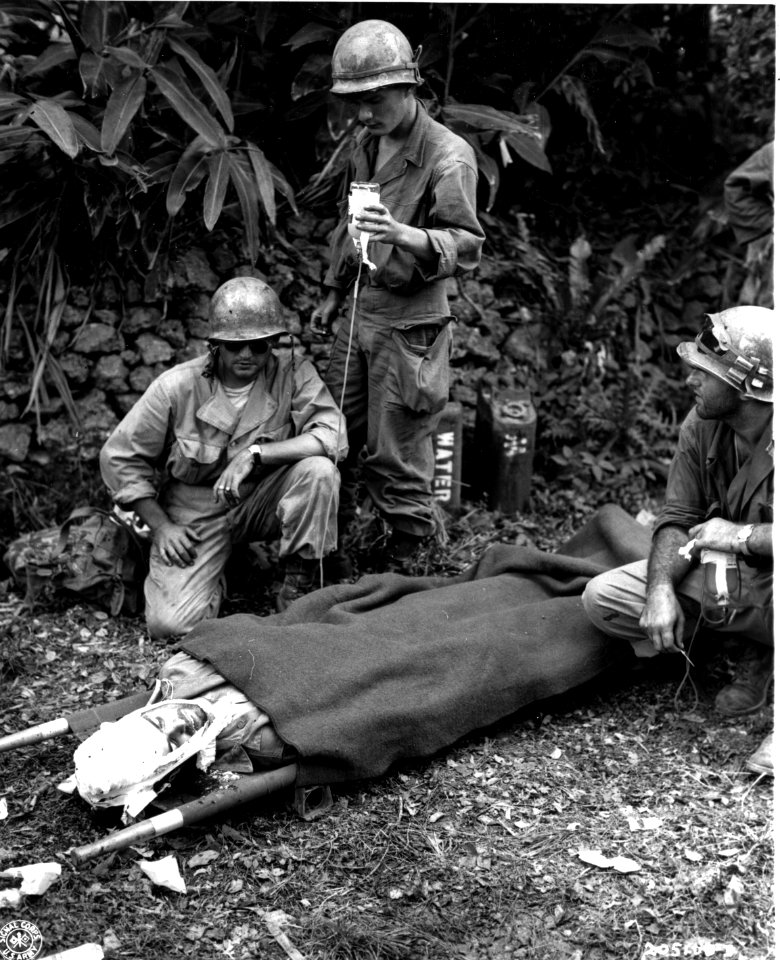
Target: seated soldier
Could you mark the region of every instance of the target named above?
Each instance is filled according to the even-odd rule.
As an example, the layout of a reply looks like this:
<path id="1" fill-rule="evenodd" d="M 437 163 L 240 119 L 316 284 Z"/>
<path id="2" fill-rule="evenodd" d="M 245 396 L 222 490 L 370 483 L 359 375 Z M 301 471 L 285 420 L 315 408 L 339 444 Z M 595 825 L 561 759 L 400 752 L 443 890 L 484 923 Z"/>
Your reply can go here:
<path id="1" fill-rule="evenodd" d="M 135 513 L 151 528 L 153 539 L 145 591 L 147 627 L 152 638 L 169 639 L 184 635 L 201 620 L 217 616 L 223 596 L 225 567 L 235 543 L 280 538 L 280 557 L 285 565 L 285 575 L 277 597 L 277 609 L 284 610 L 293 599 L 319 585 L 320 558 L 335 548 L 339 476 L 335 461 L 346 453 L 345 424 L 332 397 L 310 363 L 272 348 L 286 331 L 281 305 L 274 291 L 260 279 L 243 277 L 230 280 L 218 289 L 211 300 L 209 354 L 177 365 L 157 378 L 112 433 L 100 454 L 101 473 L 116 503 Z"/>
<path id="2" fill-rule="evenodd" d="M 711 316 L 709 326 L 692 342 L 681 343 L 677 350 L 689 369 L 686 382 L 695 394 L 695 406 L 682 424 L 677 450 L 670 470 L 665 502 L 656 521 L 650 558 L 603 574 L 588 583 L 582 598 L 590 620 L 605 633 L 632 641 L 637 657 L 684 651 L 700 624 L 737 640 L 742 653 L 733 682 L 719 692 L 714 707 L 728 717 L 755 713 L 765 704 L 773 672 L 772 537 L 773 503 L 772 419 L 773 415 L 772 342 L 776 323 L 773 312 L 765 307 L 735 307 Z M 747 765 L 758 772 L 772 772 L 771 738 L 767 738 Z"/>

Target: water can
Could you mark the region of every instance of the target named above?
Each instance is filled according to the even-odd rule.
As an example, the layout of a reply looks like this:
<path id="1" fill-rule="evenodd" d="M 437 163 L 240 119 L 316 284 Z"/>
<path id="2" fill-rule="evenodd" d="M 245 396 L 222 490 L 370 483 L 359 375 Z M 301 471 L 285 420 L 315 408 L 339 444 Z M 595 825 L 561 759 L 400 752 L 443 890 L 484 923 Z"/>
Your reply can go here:
<path id="1" fill-rule="evenodd" d="M 511 515 L 526 508 L 530 497 L 537 418 L 529 391 L 516 389 L 495 389 L 483 381 L 478 391 L 475 427 L 475 437 L 477 484 L 486 495 L 490 509 Z"/>
<path id="2" fill-rule="evenodd" d="M 376 204 L 380 202 L 380 187 L 378 183 L 369 182 L 351 181 L 348 199 L 348 235 L 354 239 L 359 239 L 360 232 L 354 224 L 355 218 L 359 217 L 365 207 Z"/>
<path id="3" fill-rule="evenodd" d="M 446 404 L 442 413 L 433 439 L 434 447 L 434 466 L 433 493 L 435 500 L 450 512 L 457 513 L 461 505 L 461 486 L 463 422 L 462 405 L 458 402 L 451 401 Z"/>

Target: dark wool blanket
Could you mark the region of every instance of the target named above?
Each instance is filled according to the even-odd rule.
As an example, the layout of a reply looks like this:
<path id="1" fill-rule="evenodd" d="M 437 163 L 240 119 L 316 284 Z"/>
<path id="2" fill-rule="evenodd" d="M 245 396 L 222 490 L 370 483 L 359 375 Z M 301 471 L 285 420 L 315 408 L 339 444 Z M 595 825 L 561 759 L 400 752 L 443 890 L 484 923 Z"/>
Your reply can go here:
<path id="1" fill-rule="evenodd" d="M 453 578 L 414 578 L 391 574 L 368 575 L 353 584 L 328 587 L 297 600 L 282 614 L 266 617 L 238 615 L 202 622 L 179 645 L 190 655 L 210 663 L 270 716 L 280 737 L 299 752 L 298 785 L 312 785 L 380 775 L 398 759 L 430 756 L 471 731 L 486 726 L 535 701 L 557 695 L 593 678 L 627 652 L 589 624 L 579 599 L 587 580 L 599 572 L 648 555 L 650 533 L 617 507 L 605 507 L 557 553 L 495 544 L 466 572 Z"/>

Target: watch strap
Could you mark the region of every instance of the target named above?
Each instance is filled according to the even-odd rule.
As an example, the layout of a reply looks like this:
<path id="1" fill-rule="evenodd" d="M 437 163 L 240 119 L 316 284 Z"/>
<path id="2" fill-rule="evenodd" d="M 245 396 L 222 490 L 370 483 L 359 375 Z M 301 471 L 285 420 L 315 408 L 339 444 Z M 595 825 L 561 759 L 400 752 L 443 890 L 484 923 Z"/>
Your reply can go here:
<path id="1" fill-rule="evenodd" d="M 737 532 L 737 543 L 740 550 L 743 555 L 748 555 L 750 552 L 748 545 L 748 541 L 754 530 L 754 524 L 749 524 L 740 528 Z"/>

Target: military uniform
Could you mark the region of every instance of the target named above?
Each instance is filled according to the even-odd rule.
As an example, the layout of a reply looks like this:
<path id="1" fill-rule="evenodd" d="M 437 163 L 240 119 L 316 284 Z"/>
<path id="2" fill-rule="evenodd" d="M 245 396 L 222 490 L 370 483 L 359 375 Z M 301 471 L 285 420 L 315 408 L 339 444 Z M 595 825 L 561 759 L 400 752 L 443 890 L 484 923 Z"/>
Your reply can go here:
<path id="1" fill-rule="evenodd" d="M 145 588 L 147 626 L 152 637 L 181 636 L 204 618 L 217 616 L 224 591 L 224 569 L 235 542 L 280 538 L 280 556 L 320 557 L 335 548 L 338 475 L 335 461 L 347 451 L 344 421 L 318 374 L 308 361 L 294 361 L 290 353 L 274 351 L 252 386 L 245 407 L 240 411 L 231 403 L 218 378 L 204 378 L 207 358 L 198 358 L 178 365 L 158 377 L 108 438 L 100 456 L 101 474 L 115 501 L 124 507 L 144 498 L 156 498 L 172 523 L 190 525 L 200 538 L 194 563 L 184 567 L 166 565 L 153 545 Z M 253 443 L 270 443 L 308 432 L 321 442 L 327 456 L 311 456 L 281 467 L 261 467 L 243 484 L 241 504 L 232 508 L 215 500 L 212 488 L 229 462 Z"/>
<path id="2" fill-rule="evenodd" d="M 473 151 L 465 141 L 429 117 L 419 100 L 416 117 L 404 145 L 379 169 L 375 169 L 377 139 L 364 130 L 359 136 L 347 180 L 374 181 L 380 185 L 380 201 L 398 222 L 425 230 L 434 256 L 424 263 L 395 245 L 372 241 L 368 254 L 376 269 L 362 268 L 351 347 L 349 321 L 343 322 L 337 335 L 325 380 L 336 399 L 344 395 L 343 411 L 348 423 L 350 454 L 345 464 L 344 495 L 360 459 L 368 492 L 381 515 L 396 529 L 420 538 L 434 532 L 431 485 L 433 474 L 432 435 L 449 394 L 450 317 L 446 289 L 446 279 L 478 266 L 484 234 L 476 216 L 477 167 Z M 324 285 L 350 294 L 358 271 L 358 257 L 346 223 L 346 199 L 341 204 L 342 216 L 331 240 L 331 262 Z"/>

